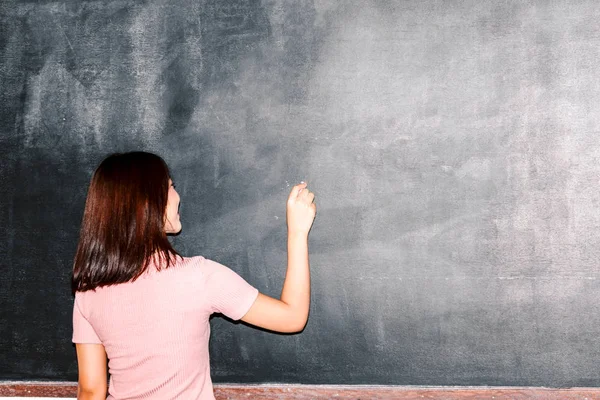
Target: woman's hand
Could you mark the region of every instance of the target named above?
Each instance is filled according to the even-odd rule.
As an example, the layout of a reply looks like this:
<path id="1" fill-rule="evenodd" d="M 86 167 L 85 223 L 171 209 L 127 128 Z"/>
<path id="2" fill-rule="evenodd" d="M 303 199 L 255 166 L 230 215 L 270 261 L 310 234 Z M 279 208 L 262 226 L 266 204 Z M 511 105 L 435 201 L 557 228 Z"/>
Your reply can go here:
<path id="1" fill-rule="evenodd" d="M 292 188 L 287 201 L 287 216 L 288 234 L 291 235 L 295 234 L 308 235 L 316 214 L 316 206 L 314 202 L 315 195 L 309 191 L 306 183 L 302 182 Z"/>

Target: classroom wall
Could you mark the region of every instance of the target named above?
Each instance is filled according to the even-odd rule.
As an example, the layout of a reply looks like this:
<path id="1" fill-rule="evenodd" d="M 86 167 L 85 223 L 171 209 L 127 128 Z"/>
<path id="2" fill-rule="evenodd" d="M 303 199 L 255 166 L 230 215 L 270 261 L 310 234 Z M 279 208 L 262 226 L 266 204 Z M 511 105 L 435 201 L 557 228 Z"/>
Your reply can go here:
<path id="1" fill-rule="evenodd" d="M 600 86 L 596 69 L 600 58 L 600 4 L 594 1 L 464 1 L 408 0 L 402 1 L 214 0 L 41 2 L 6 0 L 0 4 L 0 310 L 0 380 L 76 380 L 76 361 L 70 340 L 72 301 L 68 283 L 87 187 L 93 169 L 109 153 L 136 149 L 159 152 L 169 163 L 182 200 L 183 232 L 173 242 L 184 255 L 203 255 L 231 267 L 266 294 L 279 295 L 285 271 L 285 200 L 291 185 L 306 179 L 317 196 L 318 214 L 310 239 L 313 281 L 311 315 L 305 331 L 297 335 L 275 335 L 218 318 L 212 319 L 211 362 L 215 382 L 254 382 L 431 385 L 600 386 L 599 250 Z"/>

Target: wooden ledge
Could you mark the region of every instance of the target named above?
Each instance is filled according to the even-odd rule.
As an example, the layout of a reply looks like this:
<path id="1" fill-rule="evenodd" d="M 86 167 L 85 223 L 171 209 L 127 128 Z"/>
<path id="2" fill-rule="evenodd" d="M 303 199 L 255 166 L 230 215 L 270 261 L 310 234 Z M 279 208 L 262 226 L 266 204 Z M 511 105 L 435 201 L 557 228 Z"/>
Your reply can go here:
<path id="1" fill-rule="evenodd" d="M 600 388 L 571 388 L 567 389 L 499 387 L 422 387 L 400 386 L 346 386 L 324 385 L 278 385 L 274 384 L 256 385 L 244 385 L 216 384 L 214 391 L 217 400 L 236 400 L 240 399 L 267 400 L 281 400 L 285 399 L 302 400 L 328 399 L 355 400 L 363 399 L 392 400 L 398 399 L 407 400 L 439 399 L 448 400 L 480 399 L 511 400 L 529 399 L 540 400 L 600 400 Z M 0 396 L 7 397 L 49 397 L 76 398 L 76 384 L 69 382 L 0 382 Z"/>

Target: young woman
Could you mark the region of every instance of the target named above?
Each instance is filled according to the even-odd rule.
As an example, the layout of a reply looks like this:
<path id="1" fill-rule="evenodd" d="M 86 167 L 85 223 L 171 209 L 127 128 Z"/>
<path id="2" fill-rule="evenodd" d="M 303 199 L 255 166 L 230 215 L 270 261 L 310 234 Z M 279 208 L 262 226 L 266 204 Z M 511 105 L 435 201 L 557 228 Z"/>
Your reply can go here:
<path id="1" fill-rule="evenodd" d="M 73 341 L 76 345 L 79 373 L 78 399 L 107 399 L 107 374 L 111 374 L 108 399 L 214 399 L 209 367 L 208 345 L 210 329 L 208 318 L 212 313 L 219 312 L 235 320 L 239 319 L 253 325 L 277 332 L 298 332 L 304 328 L 308 316 L 310 296 L 310 280 L 307 239 L 316 211 L 314 196 L 304 183 L 294 186 L 287 201 L 288 249 L 288 266 L 280 300 L 263 295 L 227 267 L 201 257 L 183 258 L 171 246 L 166 235 L 180 232 L 179 197 L 171 180 L 167 165 L 158 155 L 142 152 L 111 155 L 103 161 L 95 172 L 89 188 L 74 266 L 72 285 L 75 296 L 73 316 Z"/>

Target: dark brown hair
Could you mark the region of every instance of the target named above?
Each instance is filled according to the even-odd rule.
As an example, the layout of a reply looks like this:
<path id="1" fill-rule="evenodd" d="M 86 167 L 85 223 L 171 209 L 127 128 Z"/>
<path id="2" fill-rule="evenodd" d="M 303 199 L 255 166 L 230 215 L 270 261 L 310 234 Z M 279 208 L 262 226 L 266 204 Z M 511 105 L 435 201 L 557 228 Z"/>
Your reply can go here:
<path id="1" fill-rule="evenodd" d="M 146 271 L 151 261 L 156 260 L 157 269 L 167 268 L 173 264 L 178 254 L 172 247 L 165 232 L 165 218 L 168 196 L 170 174 L 167 166 L 162 157 L 144 151 L 110 155 L 99 165 L 92 178 L 88 192 L 77 251 L 74 262 L 72 281 L 72 292 L 92 290 L 99 287 L 133 281 Z"/>

